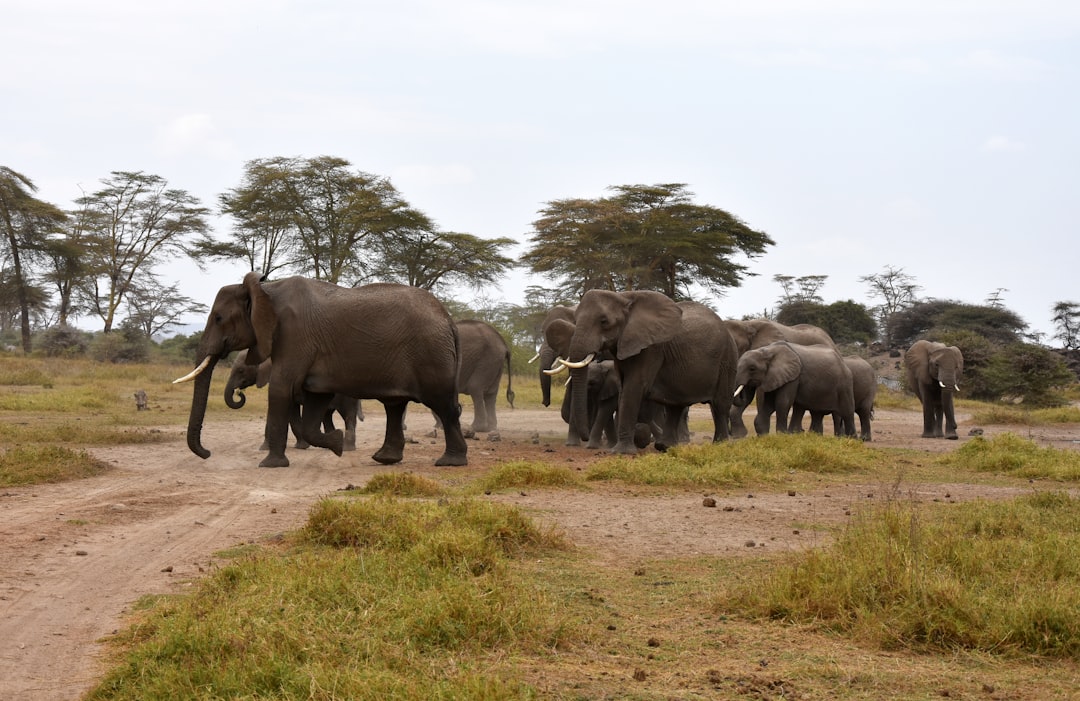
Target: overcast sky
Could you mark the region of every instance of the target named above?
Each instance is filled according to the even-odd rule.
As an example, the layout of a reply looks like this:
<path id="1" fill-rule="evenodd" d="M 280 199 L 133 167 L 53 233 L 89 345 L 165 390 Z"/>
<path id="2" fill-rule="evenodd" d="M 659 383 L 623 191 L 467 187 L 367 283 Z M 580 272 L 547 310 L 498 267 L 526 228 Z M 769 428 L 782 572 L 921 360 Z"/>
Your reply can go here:
<path id="1" fill-rule="evenodd" d="M 161 176 L 216 208 L 218 194 L 239 184 L 245 162 L 255 158 L 330 155 L 345 158 L 359 170 L 389 177 L 404 198 L 446 230 L 517 239 L 523 252 L 539 208 L 556 198 L 604 196 L 613 184 L 686 183 L 698 202 L 726 209 L 777 242 L 750 266 L 758 275 L 711 304 L 724 316 L 739 317 L 772 308 L 781 292 L 772 275 L 827 275 L 823 299 L 871 302 L 859 277 L 897 266 L 914 278 L 924 296 L 982 304 L 994 291 L 1036 331 L 1052 332 L 1051 306 L 1061 300 L 1080 301 L 1080 4 L 1074 0 L 761 0 L 371 1 L 199 0 L 167 1 L 0 0 L 0 162 L 34 180 L 41 198 L 65 208 L 115 170 L 138 170 Z M 218 287 L 241 280 L 243 265 L 218 265 L 205 274 L 185 260 L 163 271 L 187 295 L 209 305 Z M 490 296 L 521 304 L 528 277 L 517 273 Z M 215 228 L 224 237 L 229 221 L 220 219 Z"/>

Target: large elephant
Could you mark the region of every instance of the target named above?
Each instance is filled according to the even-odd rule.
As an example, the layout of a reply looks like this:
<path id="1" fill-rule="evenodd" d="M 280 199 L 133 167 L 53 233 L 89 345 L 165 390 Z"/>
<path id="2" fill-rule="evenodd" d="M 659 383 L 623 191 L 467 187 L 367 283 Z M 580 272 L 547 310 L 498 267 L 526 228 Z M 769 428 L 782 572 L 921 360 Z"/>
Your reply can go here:
<path id="1" fill-rule="evenodd" d="M 844 360 L 852 374 L 854 407 L 860 423 L 860 438 L 864 441 L 872 441 L 871 423 L 878 382 L 876 372 L 871 364 L 860 356 L 845 356 Z M 801 421 L 805 408 L 797 403 L 793 408 L 789 429 L 794 432 L 801 429 Z M 824 412 L 811 410 L 811 429 L 822 434 Z M 838 413 L 832 412 L 835 435 L 842 435 L 842 421 Z"/>
<path id="2" fill-rule="evenodd" d="M 511 350 L 501 335 L 492 325 L 480 320 L 461 320 L 456 323 L 460 340 L 460 351 L 461 357 L 458 375 L 458 392 L 470 395 L 473 401 L 474 415 L 471 430 L 475 432 L 489 432 L 497 430 L 496 401 L 504 366 L 508 377 L 508 384 L 505 395 L 512 409 L 515 395 L 512 388 Z"/>
<path id="3" fill-rule="evenodd" d="M 592 449 L 613 448 L 617 441 L 615 418 L 617 414 L 621 389 L 621 379 L 615 367 L 614 359 L 602 352 L 588 365 L 587 380 L 587 411 L 590 429 L 586 447 Z M 644 448 L 657 439 L 662 439 L 662 429 L 658 422 L 663 421 L 663 407 L 649 400 L 645 400 L 640 404 L 634 435 L 634 445 L 639 448 Z M 569 344 L 577 327 L 574 323 L 559 319 L 548 325 L 545 334 L 546 345 L 555 350 L 559 359 L 569 355 Z M 564 395 L 561 411 L 562 417 L 569 427 L 566 445 L 573 446 L 580 445 L 582 439 L 574 429 L 571 417 L 571 410 L 573 377 Z M 545 371 L 549 377 L 568 369 L 562 362 L 556 362 L 556 366 L 550 370 Z M 679 430 L 686 427 L 684 421 Z"/>
<path id="4" fill-rule="evenodd" d="M 554 321 L 559 320 L 573 322 L 576 306 L 557 305 L 548 311 L 541 325 L 541 341 L 536 355 L 531 359 L 530 363 L 540 359 L 539 374 L 542 393 L 542 403 L 545 407 L 550 406 L 552 376 L 545 371 L 551 370 L 558 353 L 547 341 L 547 330 Z"/>
<path id="5" fill-rule="evenodd" d="M 285 452 L 290 408 L 299 401 L 304 407 L 301 436 L 312 445 L 342 453 L 343 435 L 339 429 L 323 435 L 318 426 L 335 393 L 383 402 L 387 415 L 384 442 L 372 459 L 388 465 L 402 460 L 405 442 L 402 417 L 409 400 L 425 404 L 441 419 L 445 430 L 445 450 L 435 465 L 467 465 L 467 446 L 460 426 L 456 379 L 459 355 L 458 331 L 445 308 L 429 291 L 399 284 L 381 283 L 347 289 L 322 281 L 298 277 L 263 283 L 257 273 L 248 273 L 241 284 L 221 287 L 215 299 L 198 348 L 197 369 L 174 382 L 196 380 L 187 432 L 188 448 L 204 459 L 211 454 L 200 443 L 213 366 L 228 353 L 247 348 L 249 363 L 273 360 L 269 385 L 266 435 L 270 450 L 259 466 L 280 468 L 289 464 Z"/>
<path id="6" fill-rule="evenodd" d="M 954 393 L 959 391 L 958 382 L 963 369 L 963 357 L 959 348 L 925 340 L 918 340 L 905 353 L 905 362 L 908 386 L 921 401 L 923 410 L 923 438 L 935 438 L 958 439 L 954 408 Z"/>
<path id="7" fill-rule="evenodd" d="M 854 401 L 852 373 L 836 349 L 824 345 L 806 346 L 781 340 L 760 348 L 749 350 L 739 358 L 736 376 L 735 402 L 745 405 L 757 394 L 757 416 L 754 423 L 757 435 L 769 434 L 772 413 L 776 414 L 777 432 L 789 432 L 788 413 L 796 404 L 811 412 L 836 413 L 840 416 L 842 435 L 854 436 Z"/>
<path id="8" fill-rule="evenodd" d="M 786 341 L 806 346 L 823 345 L 836 348 L 834 342 L 825 330 L 817 326 L 809 324 L 784 325 L 769 319 L 759 318 L 746 320 L 730 320 L 726 322 L 728 329 L 736 343 L 740 356 L 748 350 L 760 348 L 776 341 Z M 731 436 L 736 437 L 746 436 L 747 432 L 742 416 L 744 410 L 748 403 L 734 402 L 731 411 Z"/>
<path id="9" fill-rule="evenodd" d="M 659 448 L 680 442 L 678 427 L 684 409 L 695 403 L 709 403 L 714 421 L 713 441 L 726 440 L 737 356 L 736 346 L 722 319 L 706 306 L 695 302 L 675 302 L 661 293 L 650 291 L 617 292 L 593 289 L 586 292 L 576 309 L 574 330 L 564 364 L 571 369 L 571 428 L 583 439 L 589 435 L 587 408 L 586 377 L 589 362 L 599 353 L 606 352 L 613 354 L 621 385 L 616 422 L 617 441 L 612 451 L 631 455 L 638 451 L 634 438 L 642 402 L 651 400 L 666 407 L 662 441 L 657 442 Z"/>
<path id="10" fill-rule="evenodd" d="M 246 349 L 240 351 L 233 360 L 232 368 L 226 382 L 224 397 L 226 405 L 234 409 L 241 409 L 246 404 L 246 397 L 243 390 L 252 386 L 260 388 L 266 386 L 270 378 L 272 361 L 267 359 L 256 365 L 246 363 L 248 352 Z M 352 451 L 356 449 L 356 425 L 358 420 L 363 421 L 364 417 L 360 400 L 336 393 L 322 420 L 324 432 L 334 431 L 333 413 L 339 413 L 344 423 L 343 451 Z M 302 437 L 301 420 L 301 406 L 296 403 L 290 411 L 289 423 L 296 438 L 295 448 L 306 449 L 311 445 Z M 268 449 L 268 442 L 264 441 L 261 449 Z"/>

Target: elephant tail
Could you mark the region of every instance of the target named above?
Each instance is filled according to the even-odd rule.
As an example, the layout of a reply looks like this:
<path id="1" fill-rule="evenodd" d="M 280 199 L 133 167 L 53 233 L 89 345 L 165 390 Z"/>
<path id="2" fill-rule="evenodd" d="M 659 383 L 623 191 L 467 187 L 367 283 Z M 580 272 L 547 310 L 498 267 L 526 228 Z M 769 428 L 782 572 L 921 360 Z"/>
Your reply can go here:
<path id="1" fill-rule="evenodd" d="M 507 400 L 511 407 L 514 408 L 514 400 L 515 394 L 512 389 L 512 363 L 511 365 L 512 355 L 508 347 L 505 355 L 507 367 L 507 373 L 508 383 L 506 393 Z"/>

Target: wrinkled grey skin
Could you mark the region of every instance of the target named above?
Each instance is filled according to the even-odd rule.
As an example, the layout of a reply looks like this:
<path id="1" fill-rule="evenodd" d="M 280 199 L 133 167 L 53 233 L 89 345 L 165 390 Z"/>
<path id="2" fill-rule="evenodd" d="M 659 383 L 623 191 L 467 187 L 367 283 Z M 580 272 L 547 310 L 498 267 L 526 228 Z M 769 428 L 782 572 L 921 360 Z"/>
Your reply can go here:
<path id="1" fill-rule="evenodd" d="M 872 365 L 863 358 L 856 356 L 845 356 L 844 361 L 852 373 L 854 406 L 856 414 L 859 418 L 860 430 L 860 438 L 864 441 L 872 441 L 871 423 L 878 382 L 876 373 Z M 789 431 L 794 432 L 801 431 L 801 421 L 805 408 L 797 403 L 793 408 Z M 811 430 L 822 433 L 824 413 L 819 411 L 811 411 Z M 842 435 L 842 423 L 838 414 L 833 412 L 834 435 Z"/>
<path id="2" fill-rule="evenodd" d="M 839 413 L 843 436 L 855 436 L 853 383 L 851 371 L 835 349 L 827 346 L 805 346 L 784 341 L 778 341 L 756 349 L 749 350 L 739 358 L 735 382 L 740 391 L 737 401 L 746 404 L 757 394 L 757 416 L 754 423 L 757 434 L 762 435 L 769 433 L 772 414 L 776 414 L 777 432 L 788 432 L 788 414 L 796 404 L 812 412 Z"/>
<path id="3" fill-rule="evenodd" d="M 456 322 L 460 341 L 461 360 L 458 375 L 458 392 L 470 395 L 474 408 L 474 417 L 470 428 L 474 432 L 488 432 L 497 431 L 496 401 L 504 367 L 507 373 L 508 383 L 505 396 L 512 409 L 515 395 L 512 389 L 511 350 L 499 332 L 491 324 L 478 320 L 464 320 Z"/>
<path id="4" fill-rule="evenodd" d="M 575 327 L 565 359 L 579 364 L 590 354 L 606 352 L 614 356 L 621 384 L 616 423 L 617 442 L 612 451 L 631 455 L 638 451 L 634 437 L 643 400 L 651 400 L 666 407 L 662 441 L 657 442 L 659 447 L 674 445 L 680 441 L 678 426 L 684 409 L 695 403 L 709 403 L 714 421 L 714 442 L 728 438 L 728 414 L 731 404 L 737 353 L 735 344 L 723 321 L 709 308 L 694 302 L 675 302 L 660 293 L 649 291 L 614 292 L 603 290 L 588 290 L 575 311 Z M 571 369 L 571 429 L 583 438 L 589 435 L 586 382 L 587 367 Z"/>
<path id="5" fill-rule="evenodd" d="M 922 403 L 924 428 L 921 435 L 925 438 L 944 438 L 952 440 L 958 439 L 954 408 L 954 395 L 959 389 L 958 385 L 963 369 L 963 357 L 959 348 L 925 340 L 919 340 L 912 345 L 904 356 L 908 385 Z"/>
<path id="6" fill-rule="evenodd" d="M 586 445 L 588 449 L 613 448 L 617 441 L 615 418 L 618 412 L 621 378 L 616 370 L 614 360 L 602 353 L 588 365 L 587 378 L 587 411 L 590 428 Z M 641 403 L 634 434 L 634 445 L 640 449 L 662 438 L 662 428 L 658 421 L 663 419 L 663 408 L 646 399 Z M 558 319 L 548 325 L 545 335 L 546 346 L 554 350 L 560 359 L 569 353 L 569 345 L 577 326 L 569 321 Z M 565 445 L 578 447 L 583 439 L 574 429 L 571 417 L 574 378 L 571 378 L 563 399 L 561 410 L 562 417 L 569 427 Z M 686 427 L 683 420 L 680 430 Z"/>
<path id="7" fill-rule="evenodd" d="M 555 359 L 560 354 L 547 342 L 547 331 L 552 322 L 559 320 L 573 322 L 576 305 L 570 306 L 557 305 L 548 312 L 541 326 L 541 340 L 537 355 L 540 361 L 539 374 L 542 393 L 542 403 L 545 407 L 550 406 L 552 377 L 544 372 L 551 369 Z"/>
<path id="8" fill-rule="evenodd" d="M 799 324 L 790 326 L 778 323 L 769 319 L 760 318 L 747 320 L 729 320 L 725 322 L 735 342 L 740 356 L 748 350 L 760 348 L 776 341 L 787 341 L 803 345 L 824 345 L 836 348 L 834 342 L 824 329 L 810 324 Z M 742 415 L 748 402 L 742 403 L 735 401 L 731 411 L 731 436 L 742 437 L 748 434 Z"/>
<path id="9" fill-rule="evenodd" d="M 249 349 L 248 362 L 256 364 L 271 358 L 266 435 L 270 450 L 259 466 L 284 467 L 290 463 L 285 455 L 290 409 L 298 402 L 303 404 L 301 436 L 312 445 L 342 453 L 343 435 L 339 429 L 323 435 L 319 424 L 335 393 L 383 402 L 387 418 L 384 442 L 372 458 L 385 465 L 402 461 L 404 446 L 403 415 L 409 400 L 425 404 L 439 416 L 445 428 L 446 449 L 435 465 L 467 465 L 467 446 L 460 427 L 456 380 L 459 350 L 457 330 L 444 306 L 429 292 L 405 285 L 381 283 L 348 289 L 317 280 L 297 277 L 262 283 L 257 273 L 248 273 L 242 284 L 222 286 L 214 300 L 195 359 L 203 369 L 177 381 L 193 378 L 195 383 L 187 433 L 189 449 L 204 459 L 211 454 L 200 443 L 213 366 L 230 352 Z"/>
<path id="10" fill-rule="evenodd" d="M 239 352 L 233 360 L 232 368 L 226 382 L 224 397 L 226 405 L 234 409 L 240 409 L 245 405 L 246 399 L 243 390 L 252 386 L 262 389 L 269 381 L 272 362 L 268 359 L 257 365 L 246 364 L 247 353 L 246 349 Z M 322 419 L 323 433 L 328 433 L 334 430 L 333 414 L 337 411 L 344 423 L 343 451 L 352 451 L 356 450 L 356 422 L 365 420 L 360 400 L 335 393 L 329 408 Z M 306 449 L 311 445 L 303 439 L 301 425 L 301 405 L 295 404 L 290 412 L 289 424 L 296 439 L 294 446 L 299 449 Z M 267 450 L 270 444 L 265 439 L 260 449 Z"/>

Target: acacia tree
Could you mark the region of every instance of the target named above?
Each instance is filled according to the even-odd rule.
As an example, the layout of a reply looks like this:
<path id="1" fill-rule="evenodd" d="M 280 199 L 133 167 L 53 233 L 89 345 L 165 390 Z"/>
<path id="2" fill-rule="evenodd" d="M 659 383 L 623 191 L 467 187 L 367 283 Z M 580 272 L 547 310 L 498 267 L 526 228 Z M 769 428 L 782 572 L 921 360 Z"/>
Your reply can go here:
<path id="1" fill-rule="evenodd" d="M 1054 337 L 1062 342 L 1064 348 L 1071 351 L 1080 349 L 1080 303 L 1069 301 L 1060 301 L 1055 303 L 1052 309 L 1054 315 L 1052 319 L 1056 330 Z"/>
<path id="2" fill-rule="evenodd" d="M 20 333 L 24 352 L 31 352 L 31 332 L 30 321 L 33 301 L 40 302 L 41 294 L 36 288 L 27 264 L 35 253 L 67 217 L 60 209 L 33 196 L 37 189 L 29 178 L 5 166 L 0 166 L 0 227 L 3 231 L 3 252 L 10 263 L 10 271 L 6 276 L 8 284 L 12 286 L 20 315 Z"/>
<path id="3" fill-rule="evenodd" d="M 773 276 L 773 280 L 781 285 L 783 292 L 780 302 L 781 306 L 799 302 L 806 302 L 818 304 L 822 304 L 823 300 L 819 293 L 827 279 L 828 275 L 811 275 L 796 277 L 788 275 L 777 274 Z"/>
<path id="4" fill-rule="evenodd" d="M 878 328 L 882 333 L 885 346 L 892 349 L 898 341 L 893 334 L 894 325 L 893 316 L 917 302 L 916 293 L 922 288 L 914 282 L 914 278 L 904 272 L 902 268 L 886 266 L 881 273 L 863 276 L 858 279 L 870 287 L 870 297 L 881 298 L 881 304 L 875 307 L 878 323 Z"/>
<path id="5" fill-rule="evenodd" d="M 253 160 L 246 164 L 244 183 L 221 196 L 222 212 L 233 217 L 236 223 L 231 244 L 222 245 L 204 244 L 203 250 L 216 257 L 232 257 L 238 254 L 247 257 L 252 269 L 266 273 L 282 269 L 339 284 L 363 279 L 370 274 L 372 250 L 380 248 L 385 239 L 393 239 L 417 228 L 431 228 L 427 217 L 408 205 L 387 179 L 371 174 L 353 170 L 347 160 L 329 155 L 312 158 L 279 157 Z"/>
<path id="6" fill-rule="evenodd" d="M 516 244 L 515 240 L 509 238 L 483 239 L 464 233 L 434 231 L 428 226 L 400 230 L 399 236 L 380 238 L 375 245 L 377 260 L 373 263 L 372 276 L 380 280 L 394 281 L 429 290 L 444 290 L 452 284 L 463 284 L 475 290 L 497 282 L 515 262 L 500 253 L 500 249 Z"/>
<path id="7" fill-rule="evenodd" d="M 656 184 L 612 186 L 613 196 L 595 200 L 579 199 L 549 201 L 533 225 L 532 246 L 519 260 L 533 272 L 554 277 L 561 295 L 578 299 L 586 290 L 596 288 L 619 290 L 647 289 L 659 291 L 674 299 L 688 298 L 693 285 L 700 285 L 720 295 L 728 288 L 739 286 L 742 278 L 751 274 L 746 266 L 733 260 L 738 253 L 753 258 L 775 243 L 766 233 L 752 229 L 735 216 L 717 207 L 695 204 L 685 184 Z"/>
<path id="8" fill-rule="evenodd" d="M 118 310 L 135 287 L 137 276 L 152 272 L 153 267 L 170 256 L 181 254 L 198 258 L 199 254 L 192 244 L 192 236 L 207 232 L 206 210 L 197 199 L 184 190 L 170 189 L 162 177 L 141 172 L 113 171 L 110 177 L 103 179 L 104 188 L 75 201 L 82 207 L 81 220 L 85 228 L 85 249 L 88 265 L 88 279 L 81 290 L 90 310 L 103 320 L 105 333 L 112 330 Z"/>

